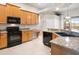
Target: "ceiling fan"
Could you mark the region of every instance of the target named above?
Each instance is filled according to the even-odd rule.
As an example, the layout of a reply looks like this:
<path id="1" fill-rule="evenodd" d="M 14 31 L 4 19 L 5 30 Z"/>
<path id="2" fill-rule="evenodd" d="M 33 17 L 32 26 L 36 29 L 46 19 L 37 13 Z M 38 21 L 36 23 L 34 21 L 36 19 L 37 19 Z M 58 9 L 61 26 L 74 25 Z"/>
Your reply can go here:
<path id="1" fill-rule="evenodd" d="M 58 16 L 61 16 L 62 14 L 62 13 L 58 11 L 54 11 L 54 14 Z"/>

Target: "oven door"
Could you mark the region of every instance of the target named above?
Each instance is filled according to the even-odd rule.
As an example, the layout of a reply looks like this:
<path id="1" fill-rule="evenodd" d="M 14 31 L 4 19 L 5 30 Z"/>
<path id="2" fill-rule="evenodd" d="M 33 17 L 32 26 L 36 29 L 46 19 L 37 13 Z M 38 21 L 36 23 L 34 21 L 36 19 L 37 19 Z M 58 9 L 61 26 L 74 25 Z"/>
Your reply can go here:
<path id="1" fill-rule="evenodd" d="M 20 35 L 11 35 L 10 34 L 9 39 L 10 44 L 11 42 L 15 42 L 20 41 L 21 38 Z"/>
<path id="2" fill-rule="evenodd" d="M 10 47 L 18 45 L 22 43 L 22 39 L 21 36 L 22 38 L 21 32 L 13 32 L 15 33 L 12 32 L 10 33 L 8 33 L 8 47 Z"/>

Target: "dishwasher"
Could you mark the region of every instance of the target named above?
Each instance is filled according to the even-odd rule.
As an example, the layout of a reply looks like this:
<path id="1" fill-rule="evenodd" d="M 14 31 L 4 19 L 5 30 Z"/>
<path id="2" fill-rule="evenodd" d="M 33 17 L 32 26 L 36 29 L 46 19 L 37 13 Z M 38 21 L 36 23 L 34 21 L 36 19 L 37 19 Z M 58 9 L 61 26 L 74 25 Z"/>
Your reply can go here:
<path id="1" fill-rule="evenodd" d="M 32 32 L 32 39 L 36 39 L 37 37 L 37 33 L 36 32 Z"/>

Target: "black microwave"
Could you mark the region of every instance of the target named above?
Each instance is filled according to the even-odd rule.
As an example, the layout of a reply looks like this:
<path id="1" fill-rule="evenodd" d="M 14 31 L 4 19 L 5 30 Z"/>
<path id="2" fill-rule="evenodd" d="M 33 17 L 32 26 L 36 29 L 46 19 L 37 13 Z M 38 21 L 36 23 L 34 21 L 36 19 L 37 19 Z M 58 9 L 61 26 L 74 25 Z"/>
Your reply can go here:
<path id="1" fill-rule="evenodd" d="M 20 24 L 20 18 L 18 17 L 14 17 L 8 16 L 7 19 L 7 23 L 10 24 Z"/>

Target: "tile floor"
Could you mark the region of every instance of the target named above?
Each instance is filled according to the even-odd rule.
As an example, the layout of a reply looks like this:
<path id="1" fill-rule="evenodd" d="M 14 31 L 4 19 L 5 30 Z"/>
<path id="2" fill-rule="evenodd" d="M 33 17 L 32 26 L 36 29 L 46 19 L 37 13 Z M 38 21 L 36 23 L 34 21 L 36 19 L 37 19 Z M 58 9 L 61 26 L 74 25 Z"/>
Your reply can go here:
<path id="1" fill-rule="evenodd" d="M 15 46 L 13 47 L 0 50 L 0 55 L 50 55 L 50 48 L 46 46 L 43 45 L 42 40 L 42 35 L 40 35 L 37 39 L 33 39 L 32 41 L 27 42 L 20 45 Z"/>

